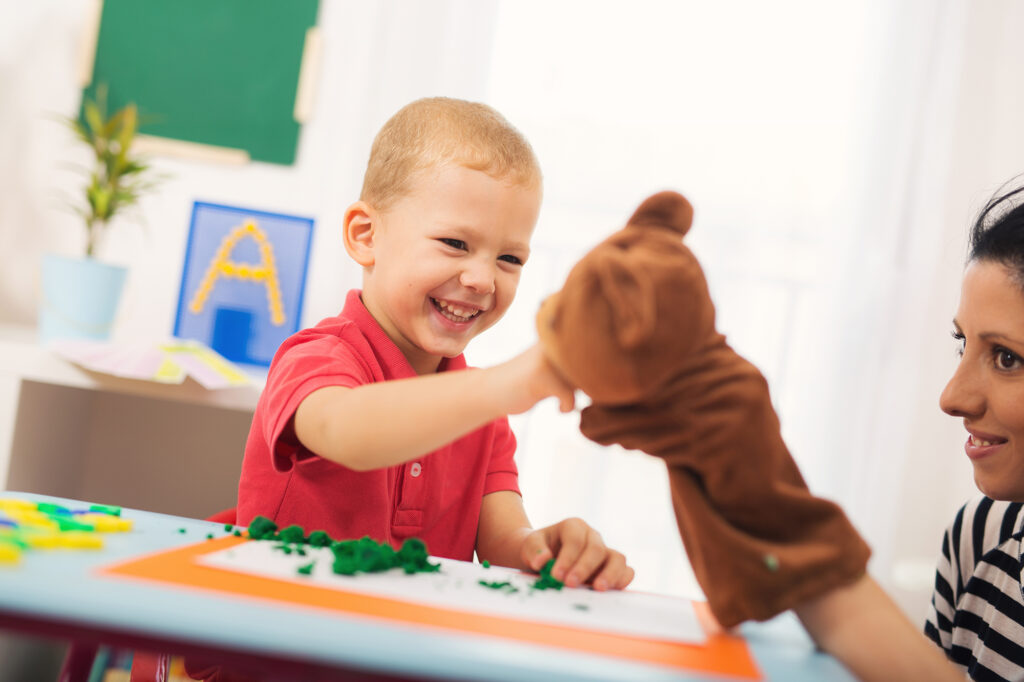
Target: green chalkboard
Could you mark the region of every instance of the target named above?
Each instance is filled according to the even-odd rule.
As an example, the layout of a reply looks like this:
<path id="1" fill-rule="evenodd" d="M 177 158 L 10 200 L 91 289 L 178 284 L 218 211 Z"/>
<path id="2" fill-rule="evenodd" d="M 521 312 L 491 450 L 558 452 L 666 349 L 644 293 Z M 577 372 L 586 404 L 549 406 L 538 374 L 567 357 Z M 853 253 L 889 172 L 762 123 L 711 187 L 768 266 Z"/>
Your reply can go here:
<path id="1" fill-rule="evenodd" d="M 295 159 L 300 124 L 294 118 L 294 108 L 307 29 L 315 25 L 319 0 L 104 0 L 91 83 L 84 89 L 84 95 L 95 98 L 97 85 L 104 83 L 108 86 L 108 108 L 112 111 L 131 101 L 138 105 L 141 119 L 140 133 L 247 151 L 251 159 L 291 165 Z"/>

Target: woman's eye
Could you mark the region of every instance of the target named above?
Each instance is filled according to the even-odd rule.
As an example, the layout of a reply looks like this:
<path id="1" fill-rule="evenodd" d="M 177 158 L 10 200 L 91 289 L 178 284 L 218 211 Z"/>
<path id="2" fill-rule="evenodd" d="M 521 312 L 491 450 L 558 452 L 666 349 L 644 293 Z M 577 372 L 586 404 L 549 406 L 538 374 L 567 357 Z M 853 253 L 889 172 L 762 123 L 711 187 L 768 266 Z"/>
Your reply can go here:
<path id="1" fill-rule="evenodd" d="M 448 238 L 441 238 L 439 241 L 453 248 L 461 250 L 466 250 L 467 246 L 463 240 Z"/>
<path id="2" fill-rule="evenodd" d="M 964 335 L 957 332 L 953 332 L 952 336 L 956 343 L 956 352 L 957 356 L 963 356 L 965 348 L 965 339 Z"/>
<path id="3" fill-rule="evenodd" d="M 519 257 L 512 255 L 502 255 L 498 259 L 517 265 L 521 265 L 522 261 Z"/>
<path id="4" fill-rule="evenodd" d="M 997 366 L 1001 369 L 1008 370 L 1015 369 L 1021 365 L 1021 358 L 1014 353 L 1004 348 L 996 348 L 995 350 Z"/>

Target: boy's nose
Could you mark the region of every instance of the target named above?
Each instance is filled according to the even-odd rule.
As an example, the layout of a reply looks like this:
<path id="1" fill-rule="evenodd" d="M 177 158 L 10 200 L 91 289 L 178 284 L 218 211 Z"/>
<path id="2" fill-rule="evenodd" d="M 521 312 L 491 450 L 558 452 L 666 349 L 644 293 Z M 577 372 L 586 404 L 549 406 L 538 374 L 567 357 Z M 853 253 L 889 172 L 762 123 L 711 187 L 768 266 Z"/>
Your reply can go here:
<path id="1" fill-rule="evenodd" d="M 940 406 L 943 411 L 952 416 L 961 417 L 975 417 L 980 415 L 984 412 L 985 400 L 981 377 L 977 377 L 977 370 L 973 368 L 962 358 L 953 375 L 940 395 Z"/>
<path id="2" fill-rule="evenodd" d="M 495 288 L 495 281 L 494 266 L 479 262 L 469 262 L 463 269 L 460 275 L 460 284 L 465 287 L 479 293 L 488 294 L 493 293 Z"/>

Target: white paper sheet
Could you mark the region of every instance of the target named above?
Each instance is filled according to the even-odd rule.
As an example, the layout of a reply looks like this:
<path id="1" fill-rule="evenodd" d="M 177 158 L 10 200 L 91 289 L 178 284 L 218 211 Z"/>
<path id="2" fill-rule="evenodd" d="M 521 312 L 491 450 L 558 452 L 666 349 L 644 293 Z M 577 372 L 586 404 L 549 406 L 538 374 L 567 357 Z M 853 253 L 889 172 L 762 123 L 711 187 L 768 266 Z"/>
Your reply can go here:
<path id="1" fill-rule="evenodd" d="M 690 601 L 679 597 L 627 591 L 596 592 L 587 588 L 552 590 L 530 589 L 538 576 L 500 567 L 485 568 L 479 564 L 431 557 L 431 563 L 441 563 L 440 573 L 405 574 L 400 568 L 376 574 L 339 575 L 332 572 L 333 554 L 329 548 L 306 548 L 307 556 L 287 555 L 273 547 L 281 543 L 267 541 L 250 541 L 234 547 L 199 557 L 198 563 L 223 569 L 344 591 L 357 592 L 455 610 L 579 628 L 648 639 L 686 643 L 702 643 L 707 639 Z M 512 593 L 506 589 L 496 590 L 477 584 L 481 579 L 490 582 L 508 581 L 519 591 Z M 315 565 L 309 576 L 298 575 L 297 569 L 314 561 Z"/>

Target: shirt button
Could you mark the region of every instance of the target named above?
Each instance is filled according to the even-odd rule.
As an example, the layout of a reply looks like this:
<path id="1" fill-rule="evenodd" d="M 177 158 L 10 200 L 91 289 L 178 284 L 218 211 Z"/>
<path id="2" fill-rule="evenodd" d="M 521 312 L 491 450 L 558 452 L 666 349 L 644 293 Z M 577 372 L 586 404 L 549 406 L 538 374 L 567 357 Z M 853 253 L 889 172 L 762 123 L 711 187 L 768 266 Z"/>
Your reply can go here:
<path id="1" fill-rule="evenodd" d="M 422 471 L 422 465 L 418 462 L 416 462 L 411 465 L 410 473 L 412 477 L 419 477 Z"/>

